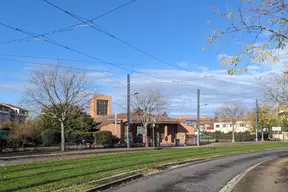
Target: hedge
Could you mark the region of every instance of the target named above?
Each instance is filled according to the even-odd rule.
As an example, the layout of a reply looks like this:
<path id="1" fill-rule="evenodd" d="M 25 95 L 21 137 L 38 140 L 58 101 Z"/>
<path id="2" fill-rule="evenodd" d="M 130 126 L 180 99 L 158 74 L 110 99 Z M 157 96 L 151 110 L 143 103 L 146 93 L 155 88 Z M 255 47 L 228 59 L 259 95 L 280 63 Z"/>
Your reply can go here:
<path id="1" fill-rule="evenodd" d="M 77 144 L 77 145 L 81 143 L 82 137 L 93 137 L 93 133 L 89 132 L 77 131 L 73 131 L 75 132 L 69 132 L 65 133 L 66 141 L 68 143 L 70 143 Z"/>
<path id="2" fill-rule="evenodd" d="M 55 144 L 59 144 L 61 141 L 61 136 L 60 132 L 55 130 L 50 129 L 46 129 L 48 130 L 45 130 L 41 132 L 42 144 L 45 146 L 50 146 Z"/>
<path id="3" fill-rule="evenodd" d="M 110 131 L 99 131 L 94 133 L 93 132 L 94 140 L 94 144 L 99 145 L 112 144 L 113 142 L 112 132 Z"/>

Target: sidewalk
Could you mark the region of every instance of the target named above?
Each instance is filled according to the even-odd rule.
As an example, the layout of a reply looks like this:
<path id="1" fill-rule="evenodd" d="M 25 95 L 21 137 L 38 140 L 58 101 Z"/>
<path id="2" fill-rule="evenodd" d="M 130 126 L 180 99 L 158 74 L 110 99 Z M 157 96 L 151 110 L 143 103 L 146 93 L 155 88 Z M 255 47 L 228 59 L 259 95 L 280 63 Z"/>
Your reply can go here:
<path id="1" fill-rule="evenodd" d="M 288 157 L 284 156 L 264 163 L 258 166 L 247 174 L 235 187 L 232 191 L 235 192 L 241 192 L 245 191 L 254 192 L 287 192 L 288 190 Z"/>

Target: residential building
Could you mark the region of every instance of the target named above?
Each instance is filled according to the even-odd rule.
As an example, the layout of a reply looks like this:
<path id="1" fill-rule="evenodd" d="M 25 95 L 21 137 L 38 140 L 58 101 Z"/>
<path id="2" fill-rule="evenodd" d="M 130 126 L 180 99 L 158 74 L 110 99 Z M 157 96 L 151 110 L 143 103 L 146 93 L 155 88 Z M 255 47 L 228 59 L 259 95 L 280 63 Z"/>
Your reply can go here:
<path id="1" fill-rule="evenodd" d="M 23 123 L 27 119 L 29 112 L 28 110 L 15 106 L 10 104 L 4 103 L 0 103 L 0 123 L 9 122 L 16 122 Z"/>
<path id="2" fill-rule="evenodd" d="M 97 118 L 103 116 L 111 115 L 112 113 L 112 98 L 111 96 L 103 95 L 94 95 L 91 100 L 90 103 L 89 110 L 90 114 L 93 118 Z"/>
<path id="3" fill-rule="evenodd" d="M 211 129 L 211 125 L 212 126 L 215 119 L 213 118 L 208 117 L 204 116 L 200 117 L 199 127 L 201 132 L 206 131 L 207 131 L 207 127 L 209 132 L 209 129 Z M 180 121 L 185 123 L 186 124 L 194 127 L 196 131 L 197 119 L 196 117 L 187 117 L 181 116 L 176 118 L 176 119 Z"/>
<path id="4" fill-rule="evenodd" d="M 217 119 L 214 123 L 213 129 L 210 128 L 211 133 L 212 132 L 219 131 L 226 133 L 231 132 L 233 128 L 232 125 L 231 121 L 228 119 Z M 237 118 L 234 127 L 234 131 L 236 132 L 240 132 L 251 131 L 251 127 L 250 125 L 247 117 L 243 117 L 245 118 Z"/>
<path id="5" fill-rule="evenodd" d="M 195 130 L 192 126 L 189 126 L 184 123 L 172 118 L 168 118 L 161 115 L 155 115 L 155 120 L 154 137 L 155 137 L 154 141 L 159 145 L 175 145 L 175 139 L 179 139 L 181 145 L 185 143 L 186 134 L 194 134 Z M 94 118 L 98 124 L 97 128 L 100 130 L 104 130 L 111 131 L 113 135 L 121 139 L 126 140 L 127 136 L 127 113 L 121 113 L 117 115 L 117 119 L 115 120 L 115 115 L 110 115 Z M 132 112 L 131 115 L 131 119 L 130 136 L 132 143 L 145 143 L 145 131 L 141 123 L 138 119 L 136 113 Z M 151 126 L 148 129 L 148 135 L 149 139 L 148 141 L 152 146 L 153 138 L 153 130 Z M 115 121 L 117 124 L 115 125 Z"/>

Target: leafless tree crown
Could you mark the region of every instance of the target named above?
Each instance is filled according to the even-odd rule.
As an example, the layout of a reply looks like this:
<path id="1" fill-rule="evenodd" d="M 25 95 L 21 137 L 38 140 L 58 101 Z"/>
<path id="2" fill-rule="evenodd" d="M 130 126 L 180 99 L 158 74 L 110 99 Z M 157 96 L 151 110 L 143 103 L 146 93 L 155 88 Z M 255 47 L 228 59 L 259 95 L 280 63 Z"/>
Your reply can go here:
<path id="1" fill-rule="evenodd" d="M 270 73 L 269 75 L 265 76 L 265 79 L 263 78 L 259 80 L 260 85 L 262 93 L 264 98 L 268 103 L 272 102 L 275 106 L 275 104 L 281 106 L 286 105 L 287 107 L 288 101 L 288 80 L 287 73 Z"/>
<path id="2" fill-rule="evenodd" d="M 158 91 L 154 89 L 147 88 L 145 89 L 139 89 L 138 92 L 140 93 L 132 97 L 132 106 L 134 110 L 134 112 L 138 115 L 139 119 L 142 123 L 147 125 L 153 122 L 153 115 L 156 114 L 162 113 L 165 109 L 167 105 L 167 101 L 162 94 Z"/>
<path id="3" fill-rule="evenodd" d="M 29 85 L 26 89 L 24 93 L 24 97 L 23 102 L 28 106 L 32 108 L 44 109 L 50 106 L 54 107 L 54 111 L 49 114 L 52 117 L 59 120 L 65 120 L 70 114 L 73 108 L 70 106 L 78 106 L 83 107 L 88 104 L 92 94 L 94 92 L 90 90 L 87 78 L 84 72 L 75 72 L 68 68 L 62 69 L 58 67 L 42 67 L 35 70 L 32 75 L 29 79 Z"/>
<path id="4" fill-rule="evenodd" d="M 241 102 L 237 101 L 233 102 L 224 104 L 218 109 L 217 114 L 219 118 L 224 118 L 229 119 L 232 123 L 234 122 L 236 118 L 242 117 L 244 116 L 246 112 L 246 108 L 245 107 Z"/>

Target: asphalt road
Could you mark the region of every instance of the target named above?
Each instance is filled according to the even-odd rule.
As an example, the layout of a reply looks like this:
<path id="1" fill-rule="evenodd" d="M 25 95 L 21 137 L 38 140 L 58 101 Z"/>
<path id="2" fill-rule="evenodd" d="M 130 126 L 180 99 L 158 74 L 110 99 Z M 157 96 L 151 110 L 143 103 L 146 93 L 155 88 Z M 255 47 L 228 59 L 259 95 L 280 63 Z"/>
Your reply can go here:
<path id="1" fill-rule="evenodd" d="M 246 175 L 242 178 L 240 182 L 237 184 L 233 190 L 233 192 L 243 192 L 241 191 L 256 192 L 260 191 L 263 192 L 287 192 L 288 190 L 288 156 L 282 156 L 282 157 L 271 160 L 261 164 L 252 170 Z"/>
<path id="2" fill-rule="evenodd" d="M 206 162 L 201 163 L 164 171 L 160 173 L 142 178 L 117 187 L 106 190 L 106 191 L 121 192 L 172 192 L 219 192 L 223 187 L 227 183 L 237 175 L 252 166 L 263 161 L 272 159 L 279 156 L 288 155 L 288 150 L 277 150 L 279 151 L 261 152 L 255 153 L 228 157 Z"/>

